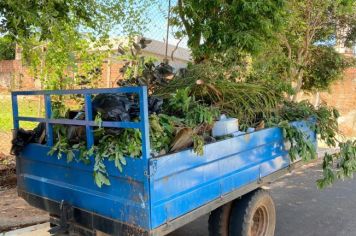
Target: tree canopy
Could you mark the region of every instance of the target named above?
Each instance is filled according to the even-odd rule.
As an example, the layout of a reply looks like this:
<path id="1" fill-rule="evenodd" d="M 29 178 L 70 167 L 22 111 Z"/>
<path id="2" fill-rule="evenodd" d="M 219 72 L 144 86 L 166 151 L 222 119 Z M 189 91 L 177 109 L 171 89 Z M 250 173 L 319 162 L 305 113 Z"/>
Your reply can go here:
<path id="1" fill-rule="evenodd" d="M 214 60 L 221 58 L 230 62 L 236 59 L 240 72 L 246 60 L 240 58 L 252 57 L 252 61 L 256 67 L 253 71 L 253 76 L 261 77 L 272 76 L 281 83 L 288 84 L 294 89 L 287 89 L 287 93 L 294 93 L 293 100 L 302 88 L 311 91 L 328 89 L 331 83 L 342 76 L 344 69 L 352 63 L 338 54 L 333 48 L 336 43 L 347 46 L 353 45 L 356 41 L 356 3 L 352 0 L 304 0 L 252 1 L 248 0 L 222 1 L 178 0 L 177 6 L 172 9 L 175 14 L 172 23 L 182 29 L 177 32 L 177 36 L 186 35 L 188 39 L 188 45 L 192 51 L 195 62 L 200 62 L 206 60 Z M 262 72 L 266 75 L 256 75 Z"/>
<path id="2" fill-rule="evenodd" d="M 0 37 L 0 60 L 11 60 L 15 59 L 15 43 L 13 39 L 7 35 Z"/>
<path id="3" fill-rule="evenodd" d="M 115 35 L 114 29 L 119 28 L 120 32 L 130 36 L 141 33 L 147 23 L 143 16 L 143 10 L 152 0 L 145 0 L 138 3 L 131 0 L 89 0 L 85 1 L 75 0 L 53 0 L 49 1 L 33 0 L 5 0 L 0 2 L 0 33 L 4 34 L 3 43 L 5 39 L 15 43 L 9 44 L 6 52 L 14 50 L 16 42 L 22 49 L 24 62 L 29 66 L 34 78 L 40 80 L 43 88 L 52 89 L 66 89 L 74 85 L 89 86 L 95 86 L 101 72 L 101 67 L 110 50 L 109 35 Z M 104 46 L 105 50 L 95 50 Z"/>
<path id="4" fill-rule="evenodd" d="M 172 21 L 173 24 L 181 28 L 180 34 L 188 35 L 188 45 L 192 51 L 195 61 L 200 61 L 215 57 L 213 56 L 223 55 L 232 50 L 234 54 L 241 53 L 254 53 L 260 50 L 266 40 L 274 37 L 274 33 L 280 25 L 282 21 L 281 15 L 284 4 L 284 0 L 246 1 L 247 0 L 224 1 L 184 0 L 178 0 L 177 6 L 172 9 L 175 15 Z"/>
<path id="5" fill-rule="evenodd" d="M 303 88 L 313 89 L 311 85 L 315 85 L 314 89 L 325 89 L 329 87 L 330 83 L 340 76 L 344 69 L 347 62 L 334 51 L 333 46 L 337 43 L 348 46 L 353 44 L 356 38 L 354 33 L 356 26 L 356 3 L 352 0 L 307 0 L 303 1 L 295 0 L 290 0 L 286 6 L 286 12 L 284 28 L 279 33 L 280 45 L 283 50 L 283 54 L 289 63 L 286 73 L 288 79 L 295 83 L 293 87 L 296 94 Z M 324 85 L 316 84 L 317 80 L 315 76 L 322 76 L 315 73 L 317 68 L 323 72 L 322 78 Z M 331 55 L 335 59 L 330 59 Z M 330 69 L 334 70 L 331 73 Z"/>
<path id="6" fill-rule="evenodd" d="M 96 9 L 97 5 L 95 1 L 90 0 L 88 1 L 68 0 L 64 1 L 56 0 L 52 1 L 8 0 L 0 1 L 0 16 L 2 17 L 0 23 L 0 29 L 2 33 L 6 33 L 15 37 L 28 37 L 34 33 L 39 33 L 42 39 L 51 37 L 51 33 L 54 26 L 61 24 L 64 22 L 69 22 L 74 24 L 83 23 L 92 26 L 96 23 L 92 20 L 98 15 Z"/>
<path id="7" fill-rule="evenodd" d="M 129 11 L 135 14 L 137 9 L 135 4 L 128 0 L 113 1 L 109 0 L 88 0 L 84 1 L 76 0 L 47 0 L 43 1 L 35 0 L 4 0 L 0 2 L 0 32 L 17 38 L 22 37 L 27 38 L 34 34 L 39 35 L 41 40 L 51 38 L 56 27 L 65 24 L 75 27 L 79 30 L 88 29 L 92 29 L 92 32 L 101 33 L 105 30 L 109 30 L 114 25 L 125 20 L 129 22 L 129 18 L 125 19 Z"/>

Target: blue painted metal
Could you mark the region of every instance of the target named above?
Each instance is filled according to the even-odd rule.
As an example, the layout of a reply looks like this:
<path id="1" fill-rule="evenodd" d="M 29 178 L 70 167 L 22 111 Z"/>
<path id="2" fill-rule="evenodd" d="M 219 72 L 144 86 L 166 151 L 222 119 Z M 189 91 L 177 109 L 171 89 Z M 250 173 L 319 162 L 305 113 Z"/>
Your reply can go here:
<path id="1" fill-rule="evenodd" d="M 93 164 L 85 165 L 79 162 L 66 163 L 65 158 L 59 160 L 55 157 L 46 157 L 50 147 L 31 143 L 20 156 L 18 165 L 19 171 L 19 188 L 30 193 L 57 201 L 65 200 L 74 206 L 150 231 L 164 224 L 227 194 L 284 168 L 291 164 L 284 142 L 281 129 L 277 128 L 271 128 L 213 143 L 204 146 L 204 156 L 197 156 L 190 149 L 156 158 L 150 157 L 149 128 L 147 98 L 147 89 L 140 87 L 131 87 L 122 89 L 78 90 L 72 90 L 73 93 L 86 94 L 86 111 L 88 119 L 84 121 L 44 119 L 39 120 L 51 124 L 64 124 L 81 125 L 91 129 L 95 124 L 90 116 L 91 110 L 90 94 L 121 92 L 138 93 L 140 100 L 140 122 L 103 122 L 102 127 L 113 127 L 136 128 L 140 129 L 142 136 L 142 158 L 138 159 L 129 158 L 123 173 L 119 172 L 112 162 L 106 162 L 111 185 L 98 188 L 94 183 L 92 177 Z M 307 121 L 292 123 L 297 127 L 301 129 L 312 142 L 316 143 L 315 133 L 310 131 Z M 17 92 L 12 95 L 31 95 L 72 94 L 68 91 Z M 34 118 L 20 117 L 14 112 L 14 120 L 40 121 Z M 91 138 L 92 131 L 86 138 Z M 18 106 L 14 102 L 15 106 L 15 112 Z"/>
<path id="2" fill-rule="evenodd" d="M 149 226 L 146 230 L 152 229 L 151 218 L 151 210 L 150 197 L 151 191 L 149 177 L 151 174 L 149 163 L 150 155 L 150 150 L 149 127 L 148 106 L 147 89 L 146 89 L 139 91 L 140 103 L 139 101 L 140 115 L 140 122 L 141 126 L 140 128 L 142 139 L 142 154 L 145 160 L 143 164 L 144 175 L 146 176 L 146 180 L 148 180 L 144 182 L 144 190 L 148 199 L 148 203 L 149 203 L 147 207 L 149 216 L 148 218 Z"/>
<path id="3" fill-rule="evenodd" d="M 45 90 L 25 91 L 13 91 L 12 94 L 16 96 L 21 95 L 25 96 L 46 95 L 63 95 L 84 94 L 91 94 L 114 93 L 134 93 L 138 94 L 144 87 L 123 87 L 119 88 L 113 88 L 107 89 L 109 88 L 97 89 L 88 89 L 68 90 Z"/>
<path id="4" fill-rule="evenodd" d="M 52 118 L 52 110 L 51 99 L 50 95 L 45 95 L 45 116 L 46 118 L 44 122 L 46 123 L 46 127 L 47 145 L 49 146 L 53 146 L 53 128 L 52 124 L 47 121 Z"/>
<path id="5" fill-rule="evenodd" d="M 13 119 L 13 125 L 14 129 L 18 129 L 19 127 L 19 120 L 17 118 L 19 114 L 18 111 L 18 104 L 17 95 L 13 94 L 12 93 L 11 99 L 12 97 L 12 103 Z"/>
<path id="6" fill-rule="evenodd" d="M 91 95 L 90 94 L 86 94 L 84 95 L 85 101 L 85 119 L 87 122 L 93 120 L 92 109 Z M 93 129 L 91 125 L 86 124 L 86 132 L 87 148 L 90 149 L 94 144 L 94 140 Z"/>
<path id="7" fill-rule="evenodd" d="M 143 170 L 144 160 L 142 159 L 127 158 L 127 165 L 122 174 L 118 171 L 112 162 L 105 162 L 111 183 L 111 186 L 104 186 L 100 188 L 96 186 L 93 180 L 93 163 L 86 165 L 80 162 L 75 162 L 67 163 L 66 158 L 59 159 L 54 156 L 48 156 L 47 154 L 50 148 L 44 145 L 30 144 L 20 156 L 18 161 L 19 177 L 18 188 L 23 191 L 59 202 L 63 200 L 74 206 L 100 215 L 143 228 L 149 229 L 149 205 L 147 191 L 145 187 L 147 180 Z"/>
<path id="8" fill-rule="evenodd" d="M 25 117 L 19 116 L 18 115 L 17 120 L 35 122 L 40 122 L 52 124 L 74 125 L 79 125 L 86 126 L 86 125 L 95 127 L 100 125 L 97 124 L 93 121 L 74 120 L 66 119 L 49 119 L 43 118 Z M 141 128 L 140 124 L 137 122 L 117 122 L 105 121 L 101 123 L 102 128 L 103 127 L 122 128 L 137 128 L 137 129 Z"/>
<path id="9" fill-rule="evenodd" d="M 195 155 L 191 150 L 184 151 L 168 155 L 158 158 L 150 159 L 151 163 L 156 160 L 157 170 L 151 181 L 151 189 L 152 227 L 155 228 L 171 220 L 176 218 L 226 194 L 286 167 L 291 164 L 288 152 L 284 147 L 284 143 L 281 128 L 270 128 L 225 140 L 209 144 L 204 146 L 204 156 L 200 157 Z M 316 142 L 315 134 L 309 130 L 304 122 L 295 122 L 294 125 L 303 130 L 308 134 L 311 141 Z"/>
<path id="10" fill-rule="evenodd" d="M 138 159 L 128 158 L 124 173 L 120 173 L 111 161 L 106 164 L 112 187 L 105 186 L 98 188 L 94 183 L 92 175 L 93 171 L 93 161 L 89 166 L 79 162 L 67 163 L 65 157 L 59 160 L 54 156 L 48 156 L 47 154 L 51 147 L 35 144 L 28 145 L 20 157 L 18 165 L 19 173 L 19 189 L 40 196 L 57 201 L 65 200 L 74 206 L 145 229 L 150 229 L 149 181 L 147 177 L 149 173 L 148 160 L 150 156 L 149 137 L 147 91 L 147 87 L 124 87 L 126 88 L 79 90 L 53 91 L 21 91 L 12 93 L 14 100 L 14 121 L 22 121 L 45 122 L 49 128 L 53 124 L 78 125 L 86 127 L 88 149 L 93 145 L 93 136 L 92 127 L 99 125 L 93 121 L 92 112 L 91 95 L 102 93 L 135 93 L 139 95 L 140 105 L 140 117 L 139 122 L 102 122 L 101 127 L 139 128 L 142 135 L 142 157 Z M 84 94 L 86 119 L 82 121 L 65 119 L 53 119 L 51 116 L 50 95 L 69 95 L 71 94 Z M 17 109 L 16 97 L 22 95 L 26 96 L 37 95 L 45 95 L 46 118 L 22 117 L 18 116 Z M 50 140 L 53 136 L 51 129 L 48 134 Z M 80 153 L 76 153 L 77 159 Z M 49 146 L 53 144 L 49 142 Z"/>

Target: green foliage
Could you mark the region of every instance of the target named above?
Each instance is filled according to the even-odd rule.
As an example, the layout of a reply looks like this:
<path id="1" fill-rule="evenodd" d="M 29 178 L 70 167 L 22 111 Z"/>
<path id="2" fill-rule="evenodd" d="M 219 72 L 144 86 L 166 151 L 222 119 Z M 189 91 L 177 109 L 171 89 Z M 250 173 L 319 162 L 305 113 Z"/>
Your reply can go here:
<path id="1" fill-rule="evenodd" d="M 7 35 L 0 37 L 0 61 L 3 60 L 14 60 L 15 58 L 15 51 L 16 45 L 13 39 Z"/>
<path id="2" fill-rule="evenodd" d="M 94 182 L 100 187 L 103 185 L 110 185 L 110 183 L 106 169 L 105 160 L 112 161 L 115 163 L 115 167 L 121 172 L 126 164 L 126 157 L 139 158 L 141 155 L 141 133 L 135 129 L 125 129 L 119 135 L 107 134 L 102 127 L 95 131 L 95 135 L 99 140 L 93 147 L 88 150 L 85 143 L 78 143 L 71 146 L 67 138 L 67 131 L 65 127 L 61 126 L 55 129 L 57 134 L 57 141 L 53 147 L 49 152 L 48 155 L 52 155 L 56 154 L 59 159 L 66 156 L 68 164 L 76 157 L 76 161 L 81 161 L 89 165 L 91 158 L 94 157 Z"/>
<path id="3" fill-rule="evenodd" d="M 235 82 L 231 76 L 224 73 L 225 69 L 218 64 L 210 63 L 200 63 L 190 67 L 183 77 L 177 77 L 172 80 L 165 86 L 157 90 L 156 95 L 166 97 L 177 91 L 189 91 L 189 97 L 193 97 L 199 103 L 206 106 L 211 106 L 217 108 L 221 113 L 225 113 L 231 117 L 236 117 L 243 123 L 250 125 L 255 125 L 258 116 L 269 117 L 271 113 L 282 98 L 282 94 L 277 93 L 276 91 L 268 86 L 257 83 Z M 182 108 L 186 109 L 186 105 Z"/>
<path id="4" fill-rule="evenodd" d="M 142 81 L 144 76 L 149 73 L 151 67 L 155 67 L 153 63 L 158 60 L 152 57 L 147 57 L 142 55 L 142 49 L 146 48 L 149 43 L 151 43 L 151 40 L 145 39 L 143 36 L 139 41 L 132 39 L 129 40 L 128 45 L 120 45 L 118 50 L 121 55 L 116 58 L 125 62 L 124 66 L 120 71 L 123 76 L 123 80 L 127 82 L 140 78 Z M 145 81 L 148 86 L 150 81 Z"/>
<path id="5" fill-rule="evenodd" d="M 192 138 L 193 140 L 193 149 L 196 154 L 200 156 L 202 156 L 204 153 L 204 139 L 203 137 L 196 134 L 195 135 L 194 134 Z"/>
<path id="6" fill-rule="evenodd" d="M 343 0 L 339 1 L 327 0 L 318 0 L 308 1 L 293 0 L 286 1 L 283 16 L 284 22 L 280 30 L 276 35 L 276 39 L 265 44 L 260 53 L 252 58 L 252 72 L 249 79 L 253 79 L 253 81 L 260 81 L 272 84 L 282 92 L 288 94 L 295 102 L 301 89 L 313 92 L 327 90 L 331 83 L 342 78 L 342 73 L 344 69 L 351 66 L 350 62 L 332 48 L 333 41 L 339 45 L 350 45 L 356 37 L 355 31 L 356 25 L 356 10 L 355 1 L 351 0 Z"/>
<path id="7" fill-rule="evenodd" d="M 107 0 L 101 1 L 91 0 L 84 3 L 74 0 L 64 2 L 56 1 L 51 4 L 34 1 L 16 5 L 16 1 L 4 1 L 4 7 L 11 13 L 4 15 L 3 25 L 16 39 L 23 50 L 24 61 L 30 69 L 35 79 L 41 81 L 41 88 L 53 90 L 60 89 L 95 88 L 99 86 L 99 80 L 102 74 L 102 66 L 106 59 L 111 56 L 112 46 L 109 40 L 109 34 L 115 24 L 121 22 L 120 27 L 131 37 L 145 27 L 141 12 L 150 0 L 134 3 L 129 0 L 115 1 Z M 19 20 L 18 24 L 22 27 L 27 26 L 24 33 L 12 27 L 16 16 Z M 64 103 L 68 101 L 68 97 L 58 96 L 53 103 Z M 63 114 L 66 111 L 59 111 Z M 30 8 L 25 9 L 26 5 Z"/>
<path id="8" fill-rule="evenodd" d="M 338 38 L 345 46 L 350 47 L 354 46 L 356 42 L 356 2 L 353 0 L 338 0 L 336 1 L 330 1 L 333 5 L 329 10 L 333 16 L 332 21 L 328 26 L 330 28 L 329 33 L 331 30 L 335 35 L 335 28 L 331 28 L 336 26 L 336 30 L 341 29 L 344 31 L 343 34 L 338 33 L 337 36 Z"/>
<path id="9" fill-rule="evenodd" d="M 273 115 L 267 122 L 268 125 L 271 120 L 272 123 L 267 126 L 272 126 L 282 120 L 292 121 L 301 120 L 305 120 L 309 118 L 317 115 L 317 111 L 314 107 L 309 101 L 305 100 L 304 100 L 300 102 L 284 101 L 281 105 L 281 106 Z"/>
<path id="10" fill-rule="evenodd" d="M 68 5 L 63 2 L 62 4 L 58 1 L 49 2 L 47 1 L 21 1 L 5 0 L 0 2 L 0 14 L 4 19 L 1 20 L 0 27 L 2 33 L 9 33 L 16 37 L 21 35 L 27 37 L 32 33 L 36 31 L 41 31 L 41 39 L 50 36 L 50 31 L 53 25 L 63 21 L 66 22 L 74 20 L 71 15 L 73 14 L 74 18 L 79 18 L 80 20 L 89 21 L 90 19 L 90 13 L 94 13 L 94 9 L 90 5 L 92 0 L 80 5 L 80 1 L 69 1 Z"/>
<path id="11" fill-rule="evenodd" d="M 302 158 L 303 161 L 309 161 L 315 159 L 316 159 L 317 156 L 315 147 L 307 138 L 306 134 L 298 129 L 292 125 L 291 125 L 289 121 L 285 120 L 286 121 L 281 121 L 278 125 L 283 131 L 283 135 L 284 139 L 288 141 L 290 145 L 289 154 L 292 161 L 295 161 L 298 157 Z"/>
<path id="12" fill-rule="evenodd" d="M 68 163 L 72 161 L 73 160 L 72 156 L 72 150 L 68 149 L 69 147 L 69 141 L 64 137 L 60 136 L 59 135 L 58 140 L 52 148 L 48 153 L 48 155 L 55 155 L 53 154 L 57 152 L 57 158 L 60 159 L 64 156 L 62 155 L 65 154 L 71 153 L 66 157 L 68 158 L 67 161 Z"/>
<path id="13" fill-rule="evenodd" d="M 99 172 L 106 176 L 107 176 L 105 165 L 103 164 L 103 160 L 106 159 L 110 161 L 114 161 L 115 166 L 121 173 L 123 170 L 123 168 L 126 164 L 126 157 L 138 158 L 142 155 L 141 144 L 141 134 L 139 130 L 133 129 L 124 129 L 122 133 L 118 135 L 104 134 L 100 139 L 98 145 L 94 145 L 94 153 L 96 162 L 94 166 L 94 173 Z M 100 186 L 95 178 L 96 183 L 100 188 Z M 106 182 L 98 182 L 102 184 L 106 184 Z M 109 183 L 111 182 L 108 180 L 106 181 Z"/>
<path id="14" fill-rule="evenodd" d="M 235 1 L 222 1 L 186 0 L 178 0 L 178 5 L 172 9 L 175 16 L 172 20 L 172 24 L 181 28 L 178 35 L 188 35 L 188 45 L 192 51 L 194 60 L 198 62 L 207 59 L 212 59 L 216 56 L 223 55 L 232 48 L 236 48 L 235 52 L 242 53 L 253 53 L 259 51 L 264 42 L 274 37 L 274 34 L 281 22 L 281 17 L 284 1 L 280 0 L 250 1 L 241 0 Z M 239 55 L 235 53 L 235 57 Z"/>
<path id="15" fill-rule="evenodd" d="M 352 45 L 356 38 L 356 3 L 352 0 L 342 0 L 338 1 L 326 0 L 301 1 L 297 0 L 285 1 L 262 1 L 258 2 L 244 1 L 221 2 L 216 1 L 179 0 L 177 6 L 173 8 L 174 16 L 172 24 L 181 28 L 177 36 L 188 35 L 188 45 L 192 51 L 195 62 L 210 61 L 216 61 L 225 62 L 220 67 L 225 69 L 226 74 L 230 73 L 230 68 L 237 67 L 240 74 L 250 66 L 244 62 L 252 55 L 252 70 L 247 69 L 245 77 L 252 81 L 258 81 L 275 86 L 282 93 L 286 93 L 296 100 L 298 93 L 303 89 L 311 91 L 318 91 L 327 89 L 332 82 L 341 78 L 341 72 L 350 65 L 341 56 L 337 54 L 329 47 L 322 46 L 334 41 L 341 44 Z"/>
<path id="16" fill-rule="evenodd" d="M 348 141 L 339 143 L 339 147 L 340 151 L 332 154 L 326 153 L 323 160 L 323 179 L 317 180 L 317 184 L 319 188 L 324 188 L 331 185 L 337 179 L 344 179 L 345 177 L 349 178 L 353 177 L 353 173 L 356 172 L 356 140 L 353 141 L 349 140 Z"/>
<path id="17" fill-rule="evenodd" d="M 164 112 L 172 118 L 178 117 L 179 121 L 175 121 L 175 126 L 182 128 L 184 127 L 188 127 L 193 130 L 193 134 L 191 138 L 193 143 L 193 151 L 200 156 L 203 155 L 204 138 L 206 134 L 211 128 L 214 122 L 220 116 L 220 111 L 216 107 L 209 105 L 205 104 L 201 101 L 195 99 L 194 95 L 191 95 L 191 90 L 189 86 L 185 88 L 179 89 L 176 92 L 169 95 L 165 104 L 164 108 Z"/>
<path id="18" fill-rule="evenodd" d="M 339 132 L 337 119 L 339 118 L 339 113 L 335 108 L 329 107 L 325 105 L 322 105 L 316 108 L 309 102 L 305 100 L 297 103 L 295 102 L 285 102 L 279 111 L 275 114 L 271 120 L 275 124 L 282 120 L 290 121 L 301 120 L 305 120 L 309 118 L 313 118 L 316 119 L 316 126 L 311 128 L 314 130 L 320 135 L 320 139 L 324 141 L 330 147 L 336 147 L 338 142 L 337 140 L 337 136 Z M 273 123 L 269 124 L 267 121 L 268 126 L 273 126 Z"/>
<path id="19" fill-rule="evenodd" d="M 89 38 L 85 37 L 74 29 L 69 25 L 62 25 L 57 28 L 53 27 L 52 32 L 52 37 L 51 41 L 38 41 L 37 37 L 33 37 L 25 40 L 22 43 L 24 51 L 24 58 L 36 79 L 41 81 L 43 88 L 50 89 L 67 89 L 75 87 L 73 86 L 83 84 L 83 79 L 90 77 L 90 79 L 86 83 L 88 87 L 93 87 L 101 74 L 98 74 L 93 78 L 93 73 L 97 68 L 101 68 L 103 61 L 107 55 L 107 51 L 99 51 L 91 52 L 92 47 L 96 43 L 100 45 L 105 44 L 107 40 L 95 41 L 91 42 Z"/>
<path id="20" fill-rule="evenodd" d="M 287 8 L 292 14 L 286 13 L 286 23 L 285 28 L 281 34 L 281 45 L 284 49 L 286 57 L 290 60 L 291 67 L 287 70 L 290 80 L 296 82 L 294 89 L 297 94 L 303 87 L 309 90 L 325 90 L 331 82 L 340 78 L 340 73 L 346 66 L 341 57 L 337 55 L 334 51 L 321 45 L 336 39 L 336 43 L 343 44 L 350 40 L 350 33 L 355 27 L 355 19 L 356 9 L 354 1 L 346 0 L 337 1 L 329 0 L 301 1 L 297 0 L 288 1 Z M 292 97 L 295 100 L 297 96 Z"/>
<path id="21" fill-rule="evenodd" d="M 71 89 L 77 87 L 98 87 L 97 81 L 101 76 L 101 68 L 105 59 L 110 56 L 112 46 L 107 38 L 118 28 L 113 26 L 120 25 L 120 31 L 127 33 L 130 39 L 145 28 L 147 21 L 142 12 L 153 1 L 147 0 L 137 2 L 126 0 L 113 1 L 109 0 L 96 0 L 80 1 L 76 0 L 62 1 L 33 1 L 5 0 L 0 3 L 0 32 L 5 33 L 23 49 L 24 60 L 35 78 L 41 81 L 42 89 Z"/>
<path id="22" fill-rule="evenodd" d="M 191 127 L 195 127 L 200 124 L 203 124 L 212 125 L 219 116 L 220 112 L 217 108 L 211 107 L 197 103 L 186 113 L 185 119 L 184 119 L 186 124 Z"/>
<path id="23" fill-rule="evenodd" d="M 56 154 L 57 158 L 60 159 L 64 157 L 66 158 L 68 164 L 69 163 L 75 160 L 77 162 L 81 161 L 87 164 L 91 163 L 90 162 L 90 155 L 92 155 L 92 150 L 87 150 L 87 148 L 84 142 L 79 143 L 72 145 L 70 143 L 67 137 L 67 131 L 65 127 L 56 125 L 55 127 L 54 125 L 54 132 L 56 135 L 56 139 L 57 141 L 51 149 L 47 154 L 48 155 L 52 156 Z"/>
<path id="24" fill-rule="evenodd" d="M 95 183 L 98 187 L 102 187 L 104 185 L 110 185 L 109 177 L 106 168 L 107 161 L 113 161 L 117 169 L 122 172 L 127 163 L 126 160 L 127 157 L 134 158 L 140 158 L 142 154 L 142 139 L 140 131 L 136 129 L 124 129 L 120 131 L 120 133 L 115 132 L 113 133 L 101 127 L 102 120 L 100 113 L 95 118 L 95 122 L 98 126 L 98 128 L 94 130 L 94 134 L 96 142 L 94 146 L 87 150 L 86 144 L 82 142 L 71 145 L 67 137 L 67 128 L 63 126 L 54 126 L 54 133 L 57 134 L 56 143 L 48 153 L 48 155 L 56 155 L 58 159 L 66 157 L 68 163 L 74 160 L 79 161 L 89 165 L 94 158 L 93 174 Z M 180 124 L 181 120 L 180 119 L 162 114 L 158 115 L 154 114 L 149 117 L 150 127 L 150 131 L 151 151 L 155 153 L 160 153 L 163 149 L 164 153 L 169 151 L 172 140 L 174 136 L 175 126 Z"/>
<path id="25" fill-rule="evenodd" d="M 334 148 L 338 147 L 340 150 L 333 154 L 326 153 L 324 157 L 322 166 L 323 170 L 323 178 L 318 180 L 317 184 L 319 188 L 323 188 L 332 184 L 337 179 L 343 179 L 346 177 L 352 177 L 352 175 L 356 170 L 356 141 L 349 140 L 345 142 L 341 142 L 338 138 L 339 134 L 337 118 L 340 116 L 336 109 L 323 105 L 316 108 L 306 101 L 299 102 L 301 103 L 286 102 L 276 114 L 271 119 L 266 122 L 268 127 L 278 126 L 283 129 L 283 136 L 290 144 L 289 154 L 292 160 L 294 160 L 298 157 L 301 157 L 304 161 L 308 161 L 317 158 L 315 147 L 308 140 L 306 135 L 301 131 L 289 124 L 290 121 L 294 121 L 310 119 L 316 125 L 310 125 L 309 128 L 317 133 L 319 139 L 325 142 L 329 147 Z"/>
<path id="26" fill-rule="evenodd" d="M 355 1 L 351 0 L 317 0 L 309 1 L 291 0 L 286 3 L 285 23 L 283 32 L 292 48 L 301 47 L 308 50 L 309 46 L 322 42 L 327 42 L 336 38 L 338 38 L 339 42 L 346 43 L 347 39 L 353 38 L 350 34 L 355 27 L 355 16 L 356 8 Z M 344 30 L 343 34 L 340 34 L 339 30 Z"/>
<path id="27" fill-rule="evenodd" d="M 218 109 L 210 105 L 206 105 L 195 99 L 194 95 L 190 95 L 192 90 L 188 87 L 182 89 L 178 89 L 175 93 L 171 94 L 170 98 L 168 100 L 168 105 L 165 106 L 165 113 L 181 118 L 183 123 L 189 127 L 195 128 L 202 124 L 212 125 L 215 120 L 217 119 L 220 114 Z"/>
<path id="28" fill-rule="evenodd" d="M 40 41 L 53 38 L 55 29 L 67 24 L 82 30 L 93 32 L 97 35 L 104 35 L 115 26 L 119 24 L 124 32 L 132 34 L 136 34 L 144 28 L 145 22 L 142 16 L 142 11 L 153 2 L 149 0 L 136 2 L 131 0 L 121 0 L 117 1 L 105 0 L 88 0 L 84 1 L 76 0 L 58 1 L 60 0 L 46 1 L 35 0 L 31 1 L 13 0 L 4 0 L 0 2 L 0 17 L 2 17 L 0 24 L 0 32 L 9 34 L 17 39 L 30 38 L 34 35 L 38 35 Z"/>
<path id="29" fill-rule="evenodd" d="M 280 46 L 278 41 L 269 44 L 265 46 L 262 52 L 252 58 L 251 66 L 252 68 L 247 76 L 246 82 L 268 84 L 272 88 L 279 94 L 293 94 L 291 79 L 288 74 L 288 72 L 291 66 L 291 60 L 285 55 L 285 51 Z"/>
<path id="30" fill-rule="evenodd" d="M 189 110 L 191 104 L 192 98 L 189 94 L 190 93 L 190 89 L 188 86 L 187 88 L 181 89 L 176 91 L 176 93 L 173 93 L 169 101 L 169 107 L 171 107 L 173 111 L 180 111 L 183 113 L 187 113 Z"/>
<path id="31" fill-rule="evenodd" d="M 347 58 L 335 51 L 333 47 L 318 46 L 311 49 L 311 57 L 310 61 L 307 66 L 305 75 L 303 78 L 303 84 L 302 89 L 309 91 L 320 91 L 327 90 L 334 81 L 342 79 L 345 69 L 356 63 L 354 59 Z"/>
<path id="32" fill-rule="evenodd" d="M 171 144 L 175 134 L 176 128 L 180 123 L 181 125 L 182 120 L 173 116 L 169 116 L 164 114 L 160 114 L 158 115 L 154 114 L 149 117 L 150 127 L 150 139 L 151 147 L 152 151 L 159 154 L 163 151 L 165 152 L 163 153 L 168 153 L 170 149 Z"/>

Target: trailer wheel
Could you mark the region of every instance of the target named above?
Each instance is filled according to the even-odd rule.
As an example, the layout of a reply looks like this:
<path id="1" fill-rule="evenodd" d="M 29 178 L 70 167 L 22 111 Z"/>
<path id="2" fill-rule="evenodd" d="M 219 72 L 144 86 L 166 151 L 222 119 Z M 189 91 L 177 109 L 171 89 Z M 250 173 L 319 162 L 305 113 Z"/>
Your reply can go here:
<path id="1" fill-rule="evenodd" d="M 230 223 L 229 228 L 230 236 L 272 236 L 274 235 L 276 220 L 276 215 L 274 203 L 272 198 L 270 194 L 265 190 L 259 189 L 248 194 L 242 197 L 242 199 L 235 201 L 231 210 Z"/>
<path id="2" fill-rule="evenodd" d="M 230 202 L 212 211 L 209 217 L 209 236 L 229 236 L 229 225 L 230 217 L 232 206 L 232 202 Z"/>

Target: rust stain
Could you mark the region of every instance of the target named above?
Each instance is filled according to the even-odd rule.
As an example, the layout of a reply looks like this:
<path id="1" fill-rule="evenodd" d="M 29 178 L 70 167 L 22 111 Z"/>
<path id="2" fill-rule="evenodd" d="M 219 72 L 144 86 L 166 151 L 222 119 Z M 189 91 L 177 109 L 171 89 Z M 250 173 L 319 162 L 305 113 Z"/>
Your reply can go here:
<path id="1" fill-rule="evenodd" d="M 165 176 L 163 179 L 164 184 L 165 183 L 168 183 L 169 179 L 169 176 Z"/>

